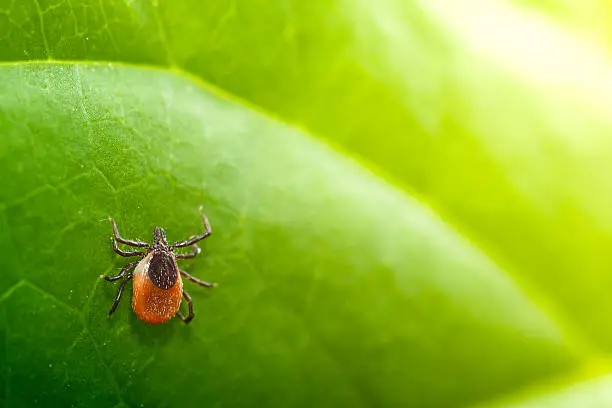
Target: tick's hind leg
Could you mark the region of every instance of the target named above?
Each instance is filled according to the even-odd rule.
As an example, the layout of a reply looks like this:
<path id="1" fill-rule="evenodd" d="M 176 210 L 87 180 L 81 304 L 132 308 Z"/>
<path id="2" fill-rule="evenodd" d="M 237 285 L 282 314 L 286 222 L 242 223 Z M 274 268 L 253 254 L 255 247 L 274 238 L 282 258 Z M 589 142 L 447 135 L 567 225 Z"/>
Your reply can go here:
<path id="1" fill-rule="evenodd" d="M 207 218 L 204 214 L 201 206 L 199 209 L 204 225 L 205 229 L 204 233 L 200 234 L 201 235 L 194 236 L 189 239 L 184 241 L 180 241 L 175 243 L 170 246 L 171 249 L 190 246 L 203 239 L 209 236 L 212 232 L 210 224 Z"/>
<path id="2" fill-rule="evenodd" d="M 115 311 L 121 299 L 122 294 L 125 286 L 129 280 L 133 278 L 133 273 L 124 276 L 123 280 L 120 286 L 119 287 L 117 295 L 113 304 L 111 308 L 108 313 L 108 316 L 112 315 Z"/>
<path id="3" fill-rule="evenodd" d="M 203 281 L 193 276 L 182 270 L 180 270 L 181 275 L 182 275 L 189 280 L 199 285 L 210 288 L 216 286 L 216 284 Z"/>
<path id="4" fill-rule="evenodd" d="M 193 302 L 190 296 L 187 292 L 183 290 L 183 297 L 187 303 L 188 305 L 188 316 L 186 317 L 178 311 L 177 314 L 182 321 L 186 324 L 190 322 L 194 317 L 194 311 Z"/>
<path id="5" fill-rule="evenodd" d="M 110 221 L 112 225 L 114 238 L 119 242 L 123 244 L 135 247 L 143 247 L 149 248 L 150 246 L 148 243 L 140 241 L 129 240 L 121 237 L 119 233 L 115 222 L 113 218 L 109 218 L 109 222 Z"/>

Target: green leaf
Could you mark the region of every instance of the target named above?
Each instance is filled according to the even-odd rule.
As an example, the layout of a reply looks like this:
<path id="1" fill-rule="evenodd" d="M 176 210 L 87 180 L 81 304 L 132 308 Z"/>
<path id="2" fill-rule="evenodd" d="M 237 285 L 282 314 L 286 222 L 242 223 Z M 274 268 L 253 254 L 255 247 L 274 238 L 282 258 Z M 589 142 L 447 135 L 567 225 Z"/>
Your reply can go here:
<path id="1" fill-rule="evenodd" d="M 8 33 L 0 51 L 0 58 L 9 61 L 35 59 L 116 61 L 165 67 L 188 72 L 305 129 L 357 158 L 398 188 L 420 197 L 499 263 L 554 304 L 553 308 L 606 348 L 612 343 L 612 327 L 600 324 L 609 314 L 606 292 L 593 296 L 593 288 L 601 282 L 612 284 L 605 252 L 612 244 L 612 234 L 603 226 L 612 215 L 607 209 L 612 193 L 607 193 L 606 180 L 598 177 L 608 160 L 609 143 L 592 135 L 607 134 L 612 127 L 602 107 L 593 110 L 592 102 L 605 97 L 606 62 L 592 48 L 542 18 L 532 18 L 528 9 L 495 3 L 484 6 L 475 1 L 457 6 L 441 0 L 419 3 L 396 0 L 368 1 L 330 1 L 324 5 L 301 1 L 204 1 L 44 1 L 8 2 L 0 3 L 0 32 Z M 580 151 L 575 148 L 580 137 L 590 139 Z M 574 270 L 590 264 L 587 278 Z M 576 239 L 576 235 L 563 233 L 569 229 L 591 239 Z M 592 180 L 592 188 L 584 189 L 585 180 Z M 587 157 L 602 158 L 596 164 Z M 574 61 L 584 61 L 576 70 Z M 574 9 L 559 5 L 558 10 Z"/>
<path id="2" fill-rule="evenodd" d="M 138 68 L 56 63 L 7 65 L 0 69 L 2 128 L 8 136 L 3 143 L 3 246 L 12 248 L 4 259 L 4 287 L 15 283 L 5 297 L 7 356 L 7 405 L 24 406 L 36 398 L 61 406 L 78 401 L 96 387 L 102 406 L 112 400 L 129 404 L 195 406 L 204 399 L 227 405 L 373 405 L 420 404 L 434 406 L 468 400 L 568 365 L 572 354 L 555 324 L 545 317 L 490 260 L 441 221 L 425 207 L 304 134 L 242 106 L 175 73 Z M 108 215 L 116 218 L 124 236 L 147 238 L 155 224 L 166 226 L 170 240 L 179 240 L 202 229 L 196 207 L 203 202 L 215 232 L 205 245 L 207 256 L 190 265 L 192 273 L 220 283 L 216 289 L 192 288 L 198 315 L 189 327 L 175 321 L 163 327 L 147 327 L 136 319 L 126 300 L 111 319 L 105 318 L 116 288 L 97 279 L 118 269 L 123 264 L 110 249 Z"/>
<path id="3" fill-rule="evenodd" d="M 582 382 L 559 388 L 545 394 L 512 402 L 499 404 L 487 404 L 488 407 L 525 408 L 567 408 L 576 407 L 595 408 L 610 405 L 612 402 L 610 376 L 611 375 L 607 374 L 598 378 L 590 378 Z"/>
<path id="4" fill-rule="evenodd" d="M 496 404 L 497 397 L 545 382 L 552 376 L 592 376 L 608 370 L 600 361 L 612 338 L 607 291 L 600 285 L 610 281 L 606 251 L 612 241 L 605 174 L 609 161 L 610 123 L 605 114 L 605 93 L 570 70 L 542 70 L 546 59 L 522 58 L 531 43 L 564 50 L 556 61 L 581 60 L 589 77 L 598 78 L 599 55 L 581 44 L 557 48 L 570 36 L 547 21 L 531 20 L 517 7 L 469 2 L 459 7 L 440 0 L 419 4 L 396 0 L 308 2 L 219 1 L 0 1 L 0 173 L 0 300 L 0 333 L 6 346 L 0 355 L 0 400 L 4 406 L 358 406 L 463 406 L 482 402 Z M 154 225 L 164 226 L 173 241 L 202 231 L 197 209 L 201 203 L 212 224 L 214 235 L 204 242 L 203 256 L 185 264 L 190 273 L 220 285 L 210 290 L 185 283 L 195 302 L 196 318 L 187 327 L 176 319 L 163 326 L 146 326 L 130 311 L 129 292 L 112 318 L 106 317 L 117 287 L 98 278 L 117 271 L 127 262 L 111 252 L 109 216 L 115 217 L 125 237 L 150 239 Z M 495 32 L 488 17 L 502 30 L 532 33 L 521 47 Z"/>

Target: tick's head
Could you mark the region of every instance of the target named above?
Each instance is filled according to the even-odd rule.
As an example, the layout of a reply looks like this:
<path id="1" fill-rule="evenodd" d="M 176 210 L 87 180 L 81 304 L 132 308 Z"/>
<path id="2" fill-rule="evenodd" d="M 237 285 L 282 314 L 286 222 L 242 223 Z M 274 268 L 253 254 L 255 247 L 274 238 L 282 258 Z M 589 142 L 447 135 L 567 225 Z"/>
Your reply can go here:
<path id="1" fill-rule="evenodd" d="M 154 232 L 154 247 L 158 247 L 167 248 L 168 246 L 166 235 L 164 229 L 159 227 L 155 227 Z"/>

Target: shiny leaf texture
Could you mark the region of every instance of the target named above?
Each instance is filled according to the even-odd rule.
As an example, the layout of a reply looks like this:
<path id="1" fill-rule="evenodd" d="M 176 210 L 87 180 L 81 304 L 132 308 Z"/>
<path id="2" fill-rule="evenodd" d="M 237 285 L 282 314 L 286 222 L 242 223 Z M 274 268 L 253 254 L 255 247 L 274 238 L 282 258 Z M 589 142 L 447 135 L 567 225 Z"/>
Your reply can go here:
<path id="1" fill-rule="evenodd" d="M 401 2 L 397 0 L 307 2 L 219 1 L 34 1 L 0 1 L 0 235 L 2 364 L 0 394 L 4 406 L 401 406 L 432 407 L 539 403 L 590 397 L 602 386 L 564 386 L 607 371 L 606 355 L 612 340 L 608 301 L 611 190 L 605 176 L 612 158 L 609 139 L 611 124 L 606 114 L 608 61 L 603 50 L 518 2 Z M 200 258 L 185 264 L 190 273 L 220 285 L 212 290 L 185 285 L 196 301 L 196 318 L 188 327 L 175 320 L 163 326 L 146 326 L 130 311 L 128 294 L 114 316 L 105 317 L 117 289 L 97 276 L 116 272 L 126 262 L 111 251 L 109 216 L 115 217 L 124 236 L 150 239 L 154 225 L 163 225 L 173 241 L 201 231 L 197 208 L 202 203 L 215 230 Z"/>

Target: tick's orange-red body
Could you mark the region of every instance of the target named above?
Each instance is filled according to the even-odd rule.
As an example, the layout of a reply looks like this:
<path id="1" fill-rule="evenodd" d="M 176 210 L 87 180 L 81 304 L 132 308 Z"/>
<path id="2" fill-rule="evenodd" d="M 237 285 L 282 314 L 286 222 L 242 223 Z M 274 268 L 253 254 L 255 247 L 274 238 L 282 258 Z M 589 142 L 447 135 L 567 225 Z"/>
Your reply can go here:
<path id="1" fill-rule="evenodd" d="M 146 323 L 155 324 L 161 324 L 171 319 L 178 311 L 181 301 L 183 290 L 182 280 L 178 272 L 178 266 L 176 267 L 177 275 L 177 279 L 173 286 L 167 289 L 162 289 L 154 285 L 148 273 L 153 252 L 151 252 L 139 262 L 134 271 L 133 282 L 133 290 L 132 307 L 137 316 Z"/>
<path id="2" fill-rule="evenodd" d="M 121 237 L 114 220 L 109 218 L 113 228 L 113 250 L 118 254 L 125 257 L 138 257 L 142 259 L 125 265 L 119 274 L 114 276 L 100 276 L 110 282 L 122 279 L 116 298 L 109 312 L 109 316 L 114 313 L 118 305 L 127 282 L 133 279 L 133 290 L 132 307 L 139 319 L 150 324 L 160 324 L 166 322 L 176 315 L 185 323 L 189 323 L 194 317 L 194 309 L 192 300 L 189 294 L 184 290 L 181 275 L 198 285 L 209 288 L 215 285 L 192 276 L 178 267 L 176 260 L 193 258 L 199 254 L 200 250 L 196 243 L 210 235 L 212 231 L 209 223 L 200 206 L 200 212 L 205 229 L 203 233 L 172 244 L 168 243 L 164 229 L 156 226 L 153 235 L 153 243 L 131 240 Z M 186 301 L 189 315 L 185 316 L 178 311 L 182 298 Z M 140 250 L 124 251 L 118 247 L 118 242 L 135 248 L 144 248 L 144 251 Z M 174 253 L 175 249 L 192 247 L 191 253 Z"/>

